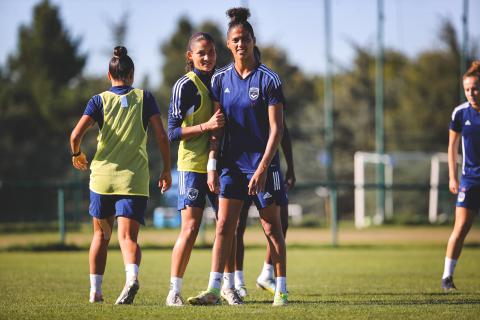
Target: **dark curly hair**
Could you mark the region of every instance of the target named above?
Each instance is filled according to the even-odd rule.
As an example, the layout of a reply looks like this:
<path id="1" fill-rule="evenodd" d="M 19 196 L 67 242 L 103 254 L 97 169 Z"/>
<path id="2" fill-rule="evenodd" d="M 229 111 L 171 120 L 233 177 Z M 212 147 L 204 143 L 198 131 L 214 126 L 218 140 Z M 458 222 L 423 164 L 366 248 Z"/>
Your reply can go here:
<path id="1" fill-rule="evenodd" d="M 250 16 L 250 12 L 248 8 L 247 8 L 237 7 L 239 8 L 233 8 L 229 9 L 226 13 L 229 18 L 230 18 L 230 21 L 228 25 L 228 30 L 227 35 L 231 30 L 231 29 L 238 26 L 242 26 L 247 29 L 250 33 L 251 36 L 254 40 L 255 36 L 254 33 L 253 28 L 249 22 L 248 23 L 248 19 Z"/>

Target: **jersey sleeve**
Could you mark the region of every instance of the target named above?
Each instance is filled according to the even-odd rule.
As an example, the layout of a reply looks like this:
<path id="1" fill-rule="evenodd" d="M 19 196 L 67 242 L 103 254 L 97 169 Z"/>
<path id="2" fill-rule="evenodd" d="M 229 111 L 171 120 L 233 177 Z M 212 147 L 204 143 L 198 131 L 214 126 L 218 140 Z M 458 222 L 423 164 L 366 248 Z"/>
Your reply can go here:
<path id="1" fill-rule="evenodd" d="M 462 117 L 463 113 L 460 111 L 456 109 L 457 110 L 454 110 L 452 114 L 451 119 L 449 126 L 449 129 L 454 131 L 457 132 L 461 132 L 462 130 Z"/>
<path id="2" fill-rule="evenodd" d="M 150 92 L 145 90 L 144 93 L 144 100 L 143 98 L 144 104 L 143 115 L 144 121 L 150 119 L 151 116 L 155 115 L 160 113 L 159 107 L 155 98 Z"/>
<path id="3" fill-rule="evenodd" d="M 284 103 L 285 99 L 283 93 L 282 85 L 278 75 L 274 74 L 271 76 L 267 82 L 266 89 L 265 88 L 266 96 L 266 100 L 269 106 L 274 105 L 280 103 Z"/>
<path id="4" fill-rule="evenodd" d="M 185 77 L 182 77 L 177 81 L 173 87 L 170 102 L 168 116 L 168 137 L 170 141 L 177 141 L 181 140 L 181 126 L 186 113 L 188 109 L 192 105 L 190 97 L 193 93 L 192 91 L 191 80 Z"/>
<path id="5" fill-rule="evenodd" d="M 211 80 L 211 92 L 212 100 L 216 102 L 220 102 L 220 97 L 222 89 L 221 88 L 221 79 L 222 75 L 221 74 L 217 74 L 213 76 Z"/>
<path id="6" fill-rule="evenodd" d="M 101 127 L 103 124 L 103 103 L 100 95 L 94 95 L 88 102 L 86 106 L 85 110 L 83 114 L 89 116 L 94 119 L 95 122 Z"/>

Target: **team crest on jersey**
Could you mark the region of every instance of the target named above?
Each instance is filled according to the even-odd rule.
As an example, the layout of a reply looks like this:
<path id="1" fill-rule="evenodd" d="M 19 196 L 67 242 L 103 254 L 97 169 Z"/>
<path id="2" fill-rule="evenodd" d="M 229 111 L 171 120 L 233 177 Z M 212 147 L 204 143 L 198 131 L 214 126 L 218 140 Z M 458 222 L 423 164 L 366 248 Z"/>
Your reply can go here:
<path id="1" fill-rule="evenodd" d="M 463 202 L 465 199 L 465 192 L 459 192 L 457 200 L 459 202 Z"/>
<path id="2" fill-rule="evenodd" d="M 256 100 L 259 96 L 259 88 L 255 87 L 251 87 L 249 90 L 249 96 L 251 100 Z"/>
<path id="3" fill-rule="evenodd" d="M 198 196 L 199 190 L 194 188 L 189 188 L 187 194 L 187 198 L 192 201 L 196 200 Z"/>

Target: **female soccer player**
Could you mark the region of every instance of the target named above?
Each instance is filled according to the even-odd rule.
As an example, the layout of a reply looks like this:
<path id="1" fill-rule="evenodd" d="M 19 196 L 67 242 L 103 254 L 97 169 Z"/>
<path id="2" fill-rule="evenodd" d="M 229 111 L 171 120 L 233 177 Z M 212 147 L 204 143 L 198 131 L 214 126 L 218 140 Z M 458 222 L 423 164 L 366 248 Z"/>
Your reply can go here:
<path id="1" fill-rule="evenodd" d="M 214 40 L 208 33 L 198 32 L 190 38 L 186 54 L 187 67 L 188 73 L 179 79 L 174 85 L 170 104 L 168 133 L 170 141 L 180 141 L 178 153 L 179 186 L 178 205 L 177 209 L 181 211 L 182 225 L 180 233 L 173 249 L 172 256 L 170 288 L 166 301 L 167 306 L 183 306 L 184 302 L 180 294 L 184 275 L 201 223 L 206 195 L 216 207 L 217 196 L 209 191 L 207 183 L 207 166 L 210 132 L 224 126 L 224 115 L 218 110 L 214 115 L 212 102 L 210 98 L 210 82 L 216 62 L 216 54 Z"/>
<path id="2" fill-rule="evenodd" d="M 453 231 L 448 241 L 441 287 L 445 290 L 451 290 L 456 289 L 453 280 L 453 273 L 463 246 L 464 240 L 470 229 L 480 206 L 480 120 L 478 116 L 480 109 L 480 61 L 475 61 L 463 77 L 463 83 L 465 95 L 468 101 L 455 108 L 452 114 L 452 119 L 450 123 L 448 153 L 449 177 L 449 189 L 454 194 L 458 194 L 456 203 L 455 220 Z M 457 176 L 457 161 L 460 138 L 462 139 L 463 162 L 461 179 L 459 184 Z"/>
<path id="3" fill-rule="evenodd" d="M 134 80 L 134 64 L 125 47 L 114 47 L 114 54 L 110 61 L 108 76 L 112 86 L 109 90 L 94 96 L 88 103 L 84 113 L 72 133 L 70 140 L 73 166 L 78 170 L 88 170 L 88 162 L 86 156 L 80 149 L 82 138 L 87 130 L 97 123 L 100 129 L 98 140 L 97 150 L 90 166 L 90 203 L 89 212 L 92 217 L 94 233 L 89 252 L 90 276 L 90 302 L 103 302 L 101 286 L 107 258 L 107 249 L 115 216 L 118 224 L 118 237 L 126 272 L 126 285 L 114 304 L 131 304 L 139 288 L 138 273 L 141 257 L 141 252 L 137 240 L 140 224 L 144 224 L 144 218 L 149 192 L 149 176 L 146 146 L 148 124 L 152 127 L 161 152 L 163 163 L 163 170 L 160 176 L 158 185 L 163 193 L 171 187 L 170 156 L 168 139 L 160 118 L 158 106 L 153 96 L 149 92 L 131 87 Z"/>
<path id="4" fill-rule="evenodd" d="M 240 215 L 238 225 L 236 231 L 236 246 L 234 266 L 235 270 L 235 289 L 242 299 L 247 295 L 247 291 L 244 279 L 243 269 L 244 255 L 244 242 L 243 240 L 247 222 L 248 212 L 253 200 L 251 198 L 245 201 Z M 282 149 L 287 163 L 287 167 L 284 186 L 286 191 L 294 187 L 296 181 L 293 160 L 291 140 L 287 126 L 284 119 L 284 132 L 281 143 Z M 266 255 L 262 270 L 256 281 L 257 288 L 269 291 L 273 294 L 275 293 L 275 277 L 269 245 L 267 243 Z M 280 206 L 280 212 L 282 231 L 285 239 L 288 226 L 288 198 L 285 196 L 280 199 L 277 204 Z"/>
<path id="5" fill-rule="evenodd" d="M 209 284 L 207 290 L 187 300 L 193 305 L 217 304 L 220 299 L 220 285 L 226 262 L 231 253 L 238 219 L 243 203 L 250 196 L 254 196 L 255 203 L 260 212 L 261 222 L 268 239 L 277 276 L 276 291 L 273 305 L 287 305 L 286 274 L 286 249 L 281 227 L 279 209 L 276 202 L 284 193 L 282 180 L 279 170 L 279 159 L 277 149 L 283 133 L 283 94 L 280 80 L 274 72 L 258 62 L 254 55 L 255 39 L 253 28 L 247 20 L 250 14 L 247 8 L 235 8 L 227 11 L 230 21 L 227 34 L 227 45 L 234 57 L 233 63 L 217 71 L 212 78 L 212 94 L 215 106 L 222 109 L 226 119 L 221 159 L 222 165 L 220 177 L 220 189 L 216 178 L 216 154 L 214 150 L 210 151 L 208 167 L 208 182 L 210 190 L 220 191 L 218 219 L 216 226 L 216 235 L 212 252 L 212 263 Z M 229 277 L 227 287 L 235 294 L 233 277 Z M 243 303 L 237 293 L 234 300 L 228 300 L 228 304 L 239 304 Z"/>

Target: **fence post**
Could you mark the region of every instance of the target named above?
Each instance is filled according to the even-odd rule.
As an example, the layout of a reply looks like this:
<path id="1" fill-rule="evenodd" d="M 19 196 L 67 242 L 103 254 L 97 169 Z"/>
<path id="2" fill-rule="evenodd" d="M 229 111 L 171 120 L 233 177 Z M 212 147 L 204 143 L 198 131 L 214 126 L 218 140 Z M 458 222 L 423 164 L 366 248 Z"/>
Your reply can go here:
<path id="1" fill-rule="evenodd" d="M 65 222 L 64 201 L 64 192 L 63 188 L 59 188 L 58 190 L 57 188 L 57 206 L 58 214 L 59 228 L 60 242 L 61 244 L 65 244 Z"/>

